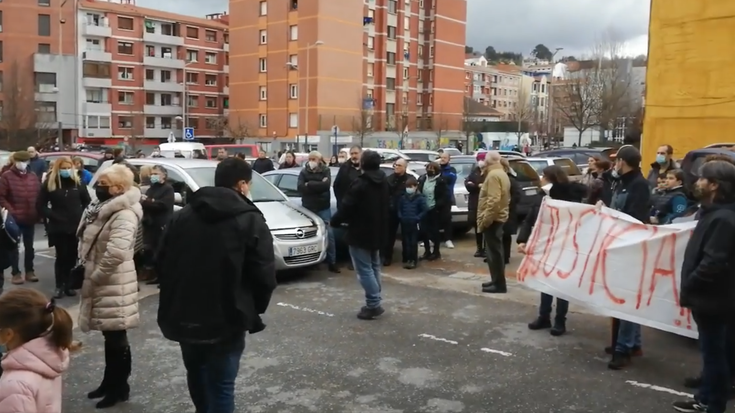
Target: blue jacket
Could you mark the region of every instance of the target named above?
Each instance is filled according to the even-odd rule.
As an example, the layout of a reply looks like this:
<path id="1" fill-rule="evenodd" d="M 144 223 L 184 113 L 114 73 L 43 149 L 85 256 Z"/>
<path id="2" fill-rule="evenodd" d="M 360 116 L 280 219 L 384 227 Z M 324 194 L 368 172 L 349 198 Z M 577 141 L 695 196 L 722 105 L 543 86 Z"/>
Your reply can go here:
<path id="1" fill-rule="evenodd" d="M 449 164 L 441 165 L 441 174 L 447 184 L 448 189 L 449 193 L 449 197 L 453 205 L 455 204 L 454 189 L 456 183 L 457 177 L 457 173 L 456 169 Z"/>
<path id="2" fill-rule="evenodd" d="M 415 224 L 420 222 L 424 217 L 428 211 L 428 208 L 425 197 L 421 194 L 417 193 L 413 194 L 409 194 L 405 193 L 399 200 L 399 206 L 397 210 L 399 221 L 406 224 Z"/>
<path id="3" fill-rule="evenodd" d="M 80 175 L 80 179 L 83 185 L 89 185 L 93 177 L 93 174 L 89 171 L 85 169 L 83 169 L 79 171 Z"/>
<path id="4" fill-rule="evenodd" d="M 45 160 L 37 156 L 30 159 L 28 165 L 28 171 L 32 172 L 38 176 L 39 182 L 42 178 L 44 173 L 47 172 L 47 164 Z"/>

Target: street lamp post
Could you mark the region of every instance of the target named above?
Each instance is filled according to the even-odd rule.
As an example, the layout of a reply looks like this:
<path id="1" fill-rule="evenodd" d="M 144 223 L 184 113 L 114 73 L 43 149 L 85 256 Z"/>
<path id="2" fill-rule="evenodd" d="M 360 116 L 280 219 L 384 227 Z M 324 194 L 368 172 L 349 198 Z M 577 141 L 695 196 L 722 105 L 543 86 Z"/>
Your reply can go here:
<path id="1" fill-rule="evenodd" d="M 316 40 L 313 44 L 308 44 L 306 48 L 306 69 L 305 74 L 306 78 L 305 87 L 305 106 L 304 110 L 305 116 L 305 144 L 309 143 L 308 142 L 309 126 L 309 115 L 310 93 L 310 53 L 311 49 L 320 46 L 324 44 L 324 42 L 320 40 Z M 294 69 L 298 69 L 298 64 L 291 62 L 287 62 L 285 65 Z M 298 149 L 299 141 L 297 136 L 297 151 Z"/>

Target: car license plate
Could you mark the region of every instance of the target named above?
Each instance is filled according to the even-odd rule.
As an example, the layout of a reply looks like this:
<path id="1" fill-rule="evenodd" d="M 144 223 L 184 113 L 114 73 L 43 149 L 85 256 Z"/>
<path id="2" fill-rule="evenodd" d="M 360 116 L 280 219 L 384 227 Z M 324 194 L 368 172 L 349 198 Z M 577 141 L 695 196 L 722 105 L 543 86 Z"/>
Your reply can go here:
<path id="1" fill-rule="evenodd" d="M 539 192 L 535 189 L 526 189 L 525 192 L 525 194 L 529 196 L 533 196 L 537 194 Z"/>
<path id="2" fill-rule="evenodd" d="M 305 255 L 320 252 L 318 244 L 313 244 L 311 245 L 295 247 L 289 247 L 289 256 L 292 257 Z"/>

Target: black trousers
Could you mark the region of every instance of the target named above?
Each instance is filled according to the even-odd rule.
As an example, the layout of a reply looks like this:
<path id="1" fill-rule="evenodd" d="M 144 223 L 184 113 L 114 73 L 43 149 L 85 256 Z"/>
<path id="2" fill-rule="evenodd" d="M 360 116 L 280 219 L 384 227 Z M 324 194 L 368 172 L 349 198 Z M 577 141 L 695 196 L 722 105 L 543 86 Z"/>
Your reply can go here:
<path id="1" fill-rule="evenodd" d="M 103 331 L 102 333 L 105 340 L 105 344 L 111 347 L 116 348 L 121 348 L 129 346 L 129 342 L 126 330 L 118 330 L 116 331 Z"/>
<path id="2" fill-rule="evenodd" d="M 504 231 L 502 238 L 503 251 L 504 255 L 505 262 L 507 265 L 510 261 L 511 251 L 512 238 L 512 234 L 505 232 Z"/>
<path id="3" fill-rule="evenodd" d="M 433 254 L 440 254 L 440 245 L 441 241 L 440 236 L 440 213 L 434 209 L 431 209 L 425 216 L 420 225 L 423 244 L 424 242 L 425 255 L 432 253 L 430 243 L 433 242 L 434 246 Z"/>
<path id="4" fill-rule="evenodd" d="M 382 257 L 384 261 L 392 261 L 393 257 L 395 240 L 397 235 L 397 231 L 400 224 L 397 213 L 398 212 L 390 210 L 390 217 L 388 221 L 388 227 L 387 240 L 386 245 L 381 253 L 381 257 Z"/>
<path id="5" fill-rule="evenodd" d="M 439 212 L 439 227 L 443 232 L 442 241 L 451 241 L 453 238 L 453 230 L 451 210 L 451 206 L 443 208 Z"/>
<path id="6" fill-rule="evenodd" d="M 482 232 L 478 232 L 476 224 L 474 227 L 474 231 L 476 240 L 476 245 L 477 251 L 483 251 L 485 250 L 483 242 L 483 236 Z"/>
<path id="7" fill-rule="evenodd" d="M 492 282 L 497 286 L 501 288 L 506 288 L 505 265 L 502 239 L 503 231 L 503 222 L 495 222 L 483 231 L 486 249 L 488 267 Z"/>
<path id="8" fill-rule="evenodd" d="M 77 238 L 75 234 L 49 234 L 52 240 L 55 250 L 56 259 L 54 264 L 55 276 L 55 282 L 56 288 L 65 288 L 69 281 L 70 272 L 77 263 Z"/>

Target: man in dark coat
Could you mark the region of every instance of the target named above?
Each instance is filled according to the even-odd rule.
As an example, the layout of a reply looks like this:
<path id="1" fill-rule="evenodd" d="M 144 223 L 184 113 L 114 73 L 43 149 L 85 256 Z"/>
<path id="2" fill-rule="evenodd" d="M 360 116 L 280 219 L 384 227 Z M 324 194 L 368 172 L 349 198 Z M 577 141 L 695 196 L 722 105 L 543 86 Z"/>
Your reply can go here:
<path id="1" fill-rule="evenodd" d="M 387 178 L 391 194 L 389 207 L 390 217 L 387 223 L 388 227 L 387 238 L 387 242 L 385 247 L 382 252 L 383 264 L 386 266 L 390 266 L 392 262 L 395 239 L 400 221 L 398 217 L 398 205 L 401 198 L 405 195 L 406 181 L 409 176 L 406 171 L 407 163 L 405 159 L 398 159 L 394 165 L 394 173 Z"/>
<path id="2" fill-rule="evenodd" d="M 334 191 L 338 209 L 341 206 L 343 199 L 346 195 L 351 184 L 361 175 L 362 171 L 360 167 L 360 162 L 362 151 L 361 146 L 356 145 L 351 147 L 349 153 L 350 159 L 341 165 L 338 174 L 333 183 Z"/>
<path id="3" fill-rule="evenodd" d="M 657 150 L 655 161 L 650 165 L 651 169 L 647 177 L 650 188 L 655 188 L 657 185 L 657 180 L 659 176 L 665 176 L 668 171 L 679 169 L 681 167 L 672 158 L 674 150 L 672 146 L 667 144 L 660 146 Z"/>
<path id="4" fill-rule="evenodd" d="M 31 146 L 26 149 L 30 156 L 30 160 L 28 162 L 28 171 L 34 173 L 37 177 L 40 182 L 48 169 L 48 165 L 46 161 L 40 157 L 38 152 L 35 147 Z"/>
<path id="5" fill-rule="evenodd" d="M 337 227 L 344 223 L 348 225 L 346 239 L 354 266 L 366 297 L 366 304 L 356 317 L 366 320 L 374 319 L 384 313 L 381 294 L 382 287 L 380 250 L 384 248 L 387 236 L 387 228 L 385 224 L 389 218 L 390 191 L 385 175 L 380 169 L 381 157 L 376 151 L 365 151 L 361 157 L 360 164 L 363 172 L 349 188 L 331 221 L 332 226 Z"/>
<path id="6" fill-rule="evenodd" d="M 507 174 L 511 184 L 510 193 L 509 214 L 508 219 L 503 226 L 503 238 L 502 238 L 505 263 L 509 265 L 511 253 L 512 235 L 515 235 L 518 230 L 519 225 L 518 210 L 518 205 L 523 195 L 522 187 L 516 178 L 516 172 L 511 168 L 507 159 L 503 158 L 501 162 Z"/>
<path id="7" fill-rule="evenodd" d="M 481 231 L 478 231 L 476 223 L 477 219 L 477 212 L 480 190 L 484 180 L 484 176 L 482 172 L 485 165 L 484 157 L 485 153 L 478 154 L 478 166 L 474 168 L 470 174 L 466 177 L 464 182 L 466 190 L 468 191 L 468 221 L 474 228 L 476 243 L 476 251 L 473 257 L 486 257 L 486 254 L 483 242 L 483 235 Z"/>
<path id="8" fill-rule="evenodd" d="M 271 171 L 275 169 L 274 162 L 267 157 L 267 153 L 261 149 L 259 152 L 259 157 L 254 161 L 252 166 L 254 171 L 259 172 L 257 173 L 262 174 L 266 172 Z"/>
<path id="9" fill-rule="evenodd" d="M 140 201 L 144 214 L 141 223 L 143 230 L 143 254 L 144 258 L 143 269 L 139 273 L 139 281 L 150 280 L 149 284 L 157 284 L 157 278 L 154 271 L 154 263 L 155 253 L 158 249 L 163 231 L 173 215 L 175 196 L 174 188 L 167 182 L 167 170 L 162 165 L 156 165 L 151 169 L 150 185 Z"/>
<path id="10" fill-rule="evenodd" d="M 699 344 L 703 365 L 699 390 L 693 399 L 674 403 L 674 409 L 684 412 L 688 411 L 719 413 L 725 412 L 732 380 L 729 365 L 730 342 L 728 332 L 735 309 L 735 276 L 732 269 L 735 265 L 735 239 L 732 235 L 735 231 L 735 166 L 728 162 L 711 160 L 703 165 L 694 188 L 695 195 L 702 204 L 700 217 L 685 250 L 681 271 L 680 306 L 690 309 L 699 332 Z"/>

